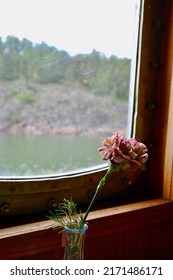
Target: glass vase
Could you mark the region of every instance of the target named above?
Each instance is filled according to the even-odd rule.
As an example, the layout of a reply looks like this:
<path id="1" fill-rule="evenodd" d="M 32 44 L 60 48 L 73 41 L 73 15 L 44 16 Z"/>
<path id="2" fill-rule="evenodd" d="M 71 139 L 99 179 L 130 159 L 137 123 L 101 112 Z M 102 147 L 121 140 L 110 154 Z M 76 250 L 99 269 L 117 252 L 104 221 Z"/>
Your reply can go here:
<path id="1" fill-rule="evenodd" d="M 84 258 L 84 249 L 85 235 L 89 225 L 85 224 L 82 229 L 74 229 L 66 227 L 64 227 L 64 228 L 66 235 L 66 242 L 64 254 L 64 260 L 83 260 Z"/>

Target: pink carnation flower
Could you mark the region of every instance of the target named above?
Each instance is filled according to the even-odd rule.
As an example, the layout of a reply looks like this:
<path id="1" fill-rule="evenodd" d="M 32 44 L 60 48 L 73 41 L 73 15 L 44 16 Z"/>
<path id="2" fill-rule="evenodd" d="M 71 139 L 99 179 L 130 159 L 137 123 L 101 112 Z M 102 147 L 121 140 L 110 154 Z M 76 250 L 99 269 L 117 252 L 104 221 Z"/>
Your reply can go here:
<path id="1" fill-rule="evenodd" d="M 145 164 L 148 158 L 148 151 L 146 146 L 142 143 L 141 143 L 134 139 L 126 139 L 125 137 L 121 136 L 117 133 L 108 138 L 107 138 L 103 141 L 104 147 L 99 148 L 99 151 L 101 155 L 103 160 L 107 160 L 109 159 L 112 164 L 115 165 L 122 163 L 124 161 L 130 164 L 132 164 L 137 165 L 140 169 L 145 170 Z"/>

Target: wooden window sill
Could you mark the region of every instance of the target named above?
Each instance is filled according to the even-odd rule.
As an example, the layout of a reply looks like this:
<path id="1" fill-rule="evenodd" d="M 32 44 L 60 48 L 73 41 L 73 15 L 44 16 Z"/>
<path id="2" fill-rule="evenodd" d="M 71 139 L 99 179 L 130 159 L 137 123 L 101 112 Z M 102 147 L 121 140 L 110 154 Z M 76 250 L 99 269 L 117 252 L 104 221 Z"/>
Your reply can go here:
<path id="1" fill-rule="evenodd" d="M 171 208 L 173 213 L 173 202 L 168 201 L 161 198 L 152 199 L 140 202 L 133 203 L 126 205 L 113 207 L 105 209 L 93 211 L 89 213 L 88 220 L 89 224 L 100 224 L 106 219 L 110 221 L 115 220 L 117 221 L 116 225 L 118 230 L 116 231 L 123 230 L 127 227 L 128 229 L 134 227 L 141 226 L 141 223 L 149 223 L 151 219 L 153 224 L 153 218 L 155 222 L 159 221 L 164 220 L 170 217 L 170 210 Z M 52 225 L 52 221 L 44 220 L 45 221 L 32 222 L 16 226 L 0 229 L 0 239 L 8 238 L 23 235 L 46 230 L 50 229 Z M 129 216 L 132 222 L 134 216 L 134 223 L 127 222 Z M 169 215 L 167 214 L 169 210 Z"/>

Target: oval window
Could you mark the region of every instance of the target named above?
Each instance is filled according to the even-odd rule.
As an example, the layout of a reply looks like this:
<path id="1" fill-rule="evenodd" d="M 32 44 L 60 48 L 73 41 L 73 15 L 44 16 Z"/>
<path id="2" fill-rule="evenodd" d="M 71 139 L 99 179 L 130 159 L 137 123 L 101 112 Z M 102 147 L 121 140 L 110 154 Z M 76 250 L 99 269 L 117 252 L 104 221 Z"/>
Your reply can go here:
<path id="1" fill-rule="evenodd" d="M 0 123 L 0 176 L 22 176 L 45 175 L 67 172 L 103 164 L 97 149 L 102 145 L 102 140 L 116 130 L 127 136 L 129 129 L 128 124 L 131 120 L 131 107 L 129 107 L 129 93 L 134 81 L 132 64 L 135 60 L 136 52 L 139 4 L 139 0 L 102 0 L 88 0 L 84 1 L 78 0 L 69 1 L 65 0 L 28 0 L 24 1 L 20 0 L 11 1 L 3 0 L 1 4 L 0 33 L 0 96 L 1 100 Z M 11 24 L 7 24 L 9 19 Z"/>

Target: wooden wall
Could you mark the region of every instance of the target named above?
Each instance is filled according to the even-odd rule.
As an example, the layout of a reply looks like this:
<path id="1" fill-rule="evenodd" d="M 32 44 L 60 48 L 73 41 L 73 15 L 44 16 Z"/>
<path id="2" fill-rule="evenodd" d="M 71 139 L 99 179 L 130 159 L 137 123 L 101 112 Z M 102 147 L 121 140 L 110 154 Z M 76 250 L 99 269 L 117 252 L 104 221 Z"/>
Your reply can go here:
<path id="1" fill-rule="evenodd" d="M 91 260 L 112 259 L 173 259 L 173 203 L 165 201 L 161 199 L 157 199 L 146 202 L 135 203 L 127 206 L 111 208 L 104 210 L 101 216 L 97 218 L 97 211 L 91 213 L 89 221 L 89 229 L 86 235 L 85 244 L 85 259 Z M 13 227 L 8 229 L 0 230 L 0 259 L 30 259 L 35 260 L 50 259 L 63 259 L 64 246 L 62 248 L 62 234 L 59 234 L 57 230 L 49 229 L 50 221 L 43 221 L 24 226 Z"/>

